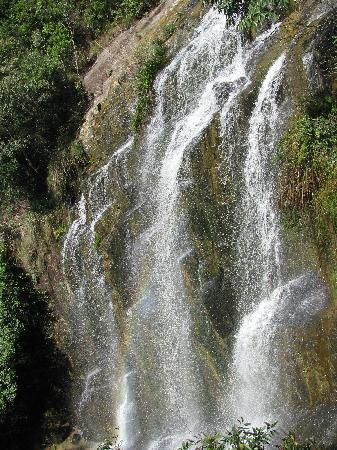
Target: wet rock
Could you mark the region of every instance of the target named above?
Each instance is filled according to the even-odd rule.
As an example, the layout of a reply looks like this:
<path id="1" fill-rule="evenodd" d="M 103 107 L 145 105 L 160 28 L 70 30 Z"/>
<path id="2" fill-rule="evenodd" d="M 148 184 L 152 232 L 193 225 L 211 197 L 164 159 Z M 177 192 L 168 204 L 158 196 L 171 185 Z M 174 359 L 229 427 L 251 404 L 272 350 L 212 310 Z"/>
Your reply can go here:
<path id="1" fill-rule="evenodd" d="M 214 87 L 214 91 L 217 101 L 219 108 L 222 108 L 227 100 L 228 100 L 229 96 L 238 86 L 242 85 L 245 81 L 245 77 L 240 77 L 240 78 L 236 80 L 233 82 L 221 82 L 215 83 Z"/>
<path id="2" fill-rule="evenodd" d="M 71 443 L 74 444 L 79 444 L 82 438 L 82 434 L 79 432 L 74 432 L 71 437 Z"/>
<path id="3" fill-rule="evenodd" d="M 322 281 L 316 274 L 310 271 L 287 283 L 279 289 L 279 305 L 275 319 L 275 323 L 282 327 L 297 326 L 302 326 L 306 325 L 318 315 L 329 302 L 329 298 L 326 285 Z"/>

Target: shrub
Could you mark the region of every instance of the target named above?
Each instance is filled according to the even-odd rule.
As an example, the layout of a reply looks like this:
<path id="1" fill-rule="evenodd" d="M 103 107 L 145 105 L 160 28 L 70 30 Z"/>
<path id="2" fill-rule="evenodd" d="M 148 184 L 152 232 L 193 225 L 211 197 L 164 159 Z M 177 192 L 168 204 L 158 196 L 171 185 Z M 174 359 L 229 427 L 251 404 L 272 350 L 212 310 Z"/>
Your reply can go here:
<path id="1" fill-rule="evenodd" d="M 334 446 L 317 445 L 314 441 L 310 441 L 302 443 L 298 442 L 294 434 L 290 432 L 282 438 L 279 445 L 276 444 L 276 440 L 277 432 L 276 428 L 277 422 L 271 423 L 265 422 L 264 426 L 260 427 L 254 427 L 249 423 L 245 423 L 242 417 L 238 423 L 224 433 L 206 434 L 202 434 L 194 439 L 189 439 L 181 444 L 178 450 L 258 450 L 264 450 L 274 448 L 282 450 L 334 450 Z M 107 440 L 98 446 L 96 450 L 122 450 L 121 445 L 116 443 L 116 436 L 111 440 Z"/>
<path id="2" fill-rule="evenodd" d="M 243 419 L 238 421 L 238 425 L 234 426 L 224 434 L 218 433 L 213 435 L 209 434 L 203 434 L 196 440 L 189 440 L 183 443 L 179 450 L 195 449 L 196 450 L 227 450 L 231 449 L 240 450 L 263 450 L 271 441 L 276 432 L 275 429 L 276 423 L 271 424 L 267 423 L 262 427 L 251 427 L 251 423 L 244 423 Z"/>
<path id="3" fill-rule="evenodd" d="M 266 422 L 263 427 L 253 427 L 248 423 L 244 423 L 243 418 L 237 422 L 239 423 L 223 434 L 217 433 L 213 435 L 205 434 L 201 435 L 197 440 L 189 440 L 183 443 L 179 450 L 186 450 L 190 449 L 197 450 L 264 450 L 268 448 L 277 448 L 281 450 L 321 450 L 331 448 L 316 444 L 312 441 L 302 443 L 298 442 L 294 434 L 291 432 L 281 439 L 281 443 L 278 446 L 275 442 L 277 433 L 276 428 L 276 422 L 271 424 Z"/>
<path id="4" fill-rule="evenodd" d="M 82 120 L 88 100 L 81 86 L 79 73 L 85 68 L 85 58 L 79 57 L 89 43 L 102 29 L 108 21 L 115 17 L 123 18 L 129 21 L 141 15 L 154 5 L 153 0 L 123 0 L 112 2 L 105 0 L 64 0 L 55 2 L 51 0 L 4 0 L 0 7 L 0 201 L 8 203 L 22 196 L 49 206 L 55 201 L 71 201 L 73 197 L 50 195 L 48 181 L 49 165 L 61 154 L 68 159 L 66 154 Z"/>
<path id="5" fill-rule="evenodd" d="M 144 61 L 140 66 L 136 78 L 137 101 L 135 111 L 132 122 L 132 126 L 135 130 L 139 129 L 144 122 L 150 111 L 153 103 L 153 84 L 158 72 L 162 69 L 166 62 L 166 46 L 162 41 L 158 39 L 150 45 L 150 46 L 147 50 L 147 55 Z"/>
<path id="6" fill-rule="evenodd" d="M 140 17 L 145 13 L 158 4 L 158 0 L 121 0 L 121 1 L 116 12 L 116 17 L 126 23 L 130 23 L 131 21 Z"/>
<path id="7" fill-rule="evenodd" d="M 51 318 L 47 305 L 47 299 L 36 291 L 29 276 L 21 269 L 15 263 L 9 256 L 5 247 L 1 243 L 0 248 L 0 398 L 0 441 L 4 447 L 13 449 L 22 448 L 22 443 L 27 444 L 27 448 L 32 448 L 31 440 L 36 443 L 37 436 L 40 431 L 44 413 L 53 406 L 55 407 L 54 416 L 66 414 L 66 400 L 65 393 L 68 370 L 66 359 L 56 350 L 50 337 Z M 59 416 L 55 422 L 59 423 Z"/>
<path id="8" fill-rule="evenodd" d="M 298 116 L 289 130 L 280 142 L 279 156 L 282 170 L 281 181 L 281 195 L 280 199 L 283 210 L 294 217 L 300 217 L 304 214 L 315 218 L 315 225 L 316 235 L 319 240 L 319 244 L 325 246 L 324 238 L 327 237 L 325 227 L 337 230 L 337 132 L 336 128 L 337 118 L 337 103 L 335 98 L 331 96 L 323 96 L 323 99 L 312 98 L 306 102 L 304 113 Z"/>
<path id="9" fill-rule="evenodd" d="M 15 68 L 4 74 L 0 80 L 0 158 L 2 162 L 0 172 L 0 184 L 2 195 L 10 198 L 13 194 L 37 197 L 46 196 L 47 192 L 47 168 L 53 154 L 62 145 L 62 141 L 67 145 L 71 140 L 79 122 L 85 103 L 83 94 L 54 59 L 55 55 L 44 55 L 33 49 L 20 59 Z M 73 113 L 77 109 L 77 115 Z"/>
<path id="10" fill-rule="evenodd" d="M 100 444 L 97 448 L 97 450 L 122 450 L 122 449 L 119 444 L 116 443 L 116 438 L 113 438 L 113 440 L 107 440 Z"/>
<path id="11" fill-rule="evenodd" d="M 96 231 L 94 237 L 94 239 L 93 246 L 95 250 L 98 250 L 102 242 L 102 238 L 103 239 L 101 234 L 100 233 Z"/>
<path id="12" fill-rule="evenodd" d="M 303 443 L 299 443 L 296 439 L 295 435 L 294 434 L 290 432 L 289 434 L 282 439 L 281 444 L 277 447 L 283 450 L 319 450 L 319 448 L 323 449 L 323 447 L 318 447 L 314 442 Z"/>
<path id="13" fill-rule="evenodd" d="M 311 98 L 306 104 L 303 112 L 295 118 L 293 124 L 280 143 L 279 155 L 281 166 L 281 183 L 280 204 L 284 219 L 285 229 L 300 229 L 304 226 L 309 231 L 317 248 L 321 266 L 332 290 L 333 297 L 337 296 L 337 258 L 336 251 L 337 209 L 337 105 L 336 98 L 324 95 L 319 98 Z"/>
<path id="14" fill-rule="evenodd" d="M 208 4 L 212 4 L 226 15 L 228 18 L 229 23 L 233 23 L 235 20 L 240 19 L 240 29 L 247 29 L 256 28 L 267 22 L 272 22 L 278 20 L 279 17 L 287 11 L 293 2 L 290 0 L 244 0 L 240 1 L 234 0 L 203 0 Z"/>

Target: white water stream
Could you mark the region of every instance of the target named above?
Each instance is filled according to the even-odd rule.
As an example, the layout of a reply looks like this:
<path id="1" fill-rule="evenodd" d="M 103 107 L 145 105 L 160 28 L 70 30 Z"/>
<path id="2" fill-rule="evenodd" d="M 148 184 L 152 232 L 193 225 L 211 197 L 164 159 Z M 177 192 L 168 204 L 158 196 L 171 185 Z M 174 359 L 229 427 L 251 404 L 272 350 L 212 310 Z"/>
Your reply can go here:
<path id="1" fill-rule="evenodd" d="M 314 273 L 308 272 L 291 281 L 282 279 L 282 243 L 280 226 L 276 203 L 277 199 L 277 179 L 272 165 L 284 117 L 277 101 L 285 67 L 286 54 L 284 52 L 271 66 L 261 86 L 249 123 L 247 150 L 243 171 L 244 175 L 243 199 L 238 208 L 241 222 L 236 254 L 237 258 L 236 264 L 241 283 L 240 308 L 243 315 L 235 337 L 231 375 L 231 399 L 233 417 L 243 417 L 252 424 L 262 426 L 265 421 L 278 422 L 280 426 L 291 427 L 291 413 L 286 404 L 285 393 L 282 389 L 288 374 L 283 371 L 288 367 L 292 372 L 292 356 L 287 347 L 286 333 L 294 324 L 298 325 L 308 320 L 321 310 L 327 300 L 325 289 Z"/>
<path id="2" fill-rule="evenodd" d="M 117 151 L 102 168 L 91 176 L 88 181 L 89 190 L 87 194 L 83 194 L 77 207 L 78 217 L 72 224 L 66 236 L 63 247 L 62 258 L 63 267 L 67 282 L 67 291 L 72 303 L 68 318 L 73 336 L 72 345 L 76 348 L 77 362 L 84 380 L 79 380 L 77 390 L 82 392 L 77 401 L 76 408 L 78 419 L 87 426 L 101 421 L 112 420 L 114 413 L 111 408 L 113 404 L 117 388 L 116 379 L 116 371 L 119 354 L 119 335 L 116 328 L 115 315 L 111 301 L 111 288 L 105 280 L 101 258 L 98 251 L 97 238 L 95 227 L 114 202 L 113 194 L 109 187 L 112 178 L 117 176 L 116 165 L 118 161 L 131 147 L 134 141 L 130 140 Z M 102 417 L 99 412 L 94 421 L 91 416 L 93 405 L 101 404 Z"/>
<path id="3" fill-rule="evenodd" d="M 130 418 L 130 409 L 123 406 L 119 417 L 125 448 L 171 449 L 179 445 L 187 431 L 193 433 L 210 425 L 212 417 L 220 423 L 225 420 L 222 399 L 214 399 L 211 414 L 206 405 L 209 394 L 204 382 L 203 363 L 196 353 L 193 342 L 196 337 L 196 323 L 202 307 L 197 308 L 188 301 L 181 261 L 191 248 L 180 203 L 181 190 L 190 182 L 182 178 L 181 170 L 190 148 L 197 142 L 218 111 L 224 124 L 241 93 L 250 83 L 250 74 L 254 66 L 254 59 L 274 31 L 274 27 L 251 44 L 243 44 L 241 34 L 233 27 L 227 29 L 225 17 L 212 9 L 205 17 L 187 47 L 180 51 L 158 78 L 155 85 L 157 105 L 145 136 L 140 170 L 139 199 L 143 216 L 147 218 L 146 227 L 134 243 L 130 258 L 134 268 L 135 303 L 130 311 L 129 332 L 131 339 L 128 361 L 128 365 L 135 369 L 126 378 L 126 386 L 132 382 L 137 396 L 132 398 L 134 409 L 139 411 L 136 417 L 141 417 L 141 424 Z M 218 390 L 225 390 L 224 379 L 218 378 Z M 130 398 L 130 389 L 126 387 L 125 398 Z M 144 368 L 144 358 L 148 364 Z"/>
<path id="4" fill-rule="evenodd" d="M 134 151 L 132 139 L 114 153 L 108 163 L 88 180 L 88 192 L 83 195 L 78 206 L 78 218 L 73 222 L 65 239 L 62 258 L 72 304 L 70 322 L 75 331 L 73 344 L 78 350 L 78 367 L 82 369 L 81 394 L 78 404 L 79 416 L 83 426 L 91 422 L 117 423 L 124 450 L 173 450 L 190 434 L 233 423 L 240 416 L 257 424 L 274 417 L 273 405 L 278 378 L 273 342 L 276 330 L 273 324 L 282 324 L 282 314 L 291 317 L 290 298 L 299 294 L 298 285 L 307 286 L 311 296 L 301 296 L 302 310 L 315 303 L 321 308 L 322 290 L 310 275 L 288 282 L 282 280 L 280 267 L 282 261 L 280 231 L 275 207 L 276 183 L 272 162 L 281 122 L 278 100 L 286 59 L 285 52 L 273 62 L 261 83 L 243 135 L 245 154 L 241 176 L 241 200 L 237 207 L 238 234 L 234 276 L 238 281 L 240 301 L 237 307 L 241 320 L 236 333 L 229 373 L 220 373 L 216 364 L 222 349 L 206 316 L 203 303 L 189 292 L 183 265 L 187 257 L 193 253 L 193 243 L 186 227 L 186 214 L 182 205 L 182 195 L 192 182 L 186 174 L 190 153 L 217 114 L 220 120 L 226 163 L 239 159 L 235 153 L 238 149 L 226 140 L 235 125 L 242 95 L 249 88 L 256 63 L 277 30 L 277 25 L 250 42 L 244 42 L 240 33 L 233 27 L 227 28 L 225 16 L 212 9 L 204 17 L 187 46 L 182 49 L 159 75 L 155 83 L 156 103 L 152 117 L 138 146 Z M 131 233 L 127 247 L 130 273 L 125 274 L 128 280 L 130 300 L 124 319 L 126 341 L 122 350 L 121 337 L 117 328 L 111 288 L 105 280 L 102 260 L 97 249 L 95 226 L 113 205 L 112 178 L 118 176 L 118 159 L 130 150 L 140 154 L 138 167 L 133 175 L 134 202 L 128 216 L 137 218 L 137 232 Z M 200 342 L 200 335 L 207 329 L 214 346 L 206 354 Z"/>
<path id="5" fill-rule="evenodd" d="M 235 415 L 255 424 L 262 425 L 265 420 L 275 419 L 273 411 L 273 389 L 277 384 L 274 373 L 277 364 L 271 360 L 272 338 L 270 332 L 270 321 L 278 302 L 281 282 L 280 271 L 280 229 L 275 208 L 276 194 L 274 172 L 271 168 L 271 163 L 275 150 L 279 131 L 278 110 L 276 99 L 282 78 L 282 70 L 286 54 L 282 54 L 271 66 L 261 86 L 249 123 L 247 151 L 244 166 L 244 196 L 240 206 L 242 221 L 237 247 L 237 262 L 238 272 L 241 276 L 241 309 L 249 312 L 243 318 L 236 336 L 233 358 L 232 401 Z"/>

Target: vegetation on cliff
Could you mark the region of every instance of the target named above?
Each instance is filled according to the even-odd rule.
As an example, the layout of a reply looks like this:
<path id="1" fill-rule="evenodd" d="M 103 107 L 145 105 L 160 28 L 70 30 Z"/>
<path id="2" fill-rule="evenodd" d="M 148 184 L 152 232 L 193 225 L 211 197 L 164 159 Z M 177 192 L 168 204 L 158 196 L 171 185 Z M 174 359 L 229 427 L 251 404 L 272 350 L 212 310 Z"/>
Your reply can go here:
<path id="1" fill-rule="evenodd" d="M 297 1 L 287 0 L 245 0 L 241 1 L 233 0 L 205 0 L 205 3 L 214 5 L 227 16 L 230 23 L 231 23 L 237 19 L 240 21 L 239 25 L 241 29 L 246 29 L 257 28 L 267 22 L 275 22 Z"/>
<path id="2" fill-rule="evenodd" d="M 51 415 L 51 408 L 57 404 L 58 411 L 52 412 L 53 420 L 57 420 L 58 413 L 64 417 L 65 399 L 64 388 L 68 371 L 64 358 L 55 348 L 50 335 L 51 316 L 47 308 L 45 298 L 34 289 L 32 282 L 22 269 L 17 266 L 2 244 L 0 250 L 0 346 L 1 350 L 0 361 L 0 442 L 7 448 L 21 448 L 22 442 L 26 442 L 28 447 L 39 438 L 44 414 Z"/>
<path id="3" fill-rule="evenodd" d="M 335 98 L 328 96 L 323 98 L 310 99 L 306 104 L 304 112 L 296 118 L 291 128 L 282 139 L 280 146 L 280 157 L 283 169 L 281 200 L 283 207 L 291 210 L 296 221 L 295 213 L 305 212 L 316 217 L 317 225 L 322 226 L 330 222 L 333 227 L 337 227 L 337 132 L 336 128 L 337 118 L 337 103 Z M 317 236 L 325 234 L 322 230 L 317 230 Z"/>
<path id="4" fill-rule="evenodd" d="M 155 78 L 159 71 L 166 64 L 166 49 L 165 45 L 161 39 L 157 39 L 151 44 L 147 50 L 144 61 L 141 64 L 137 73 L 136 79 L 137 101 L 134 116 L 133 114 L 132 126 L 134 130 L 138 130 L 150 113 L 154 98 L 153 85 Z"/>
<path id="5" fill-rule="evenodd" d="M 335 298 L 337 291 L 337 266 L 336 249 L 337 213 L 337 118 L 336 68 L 337 52 L 335 33 L 336 28 L 329 29 L 324 50 L 324 57 L 321 62 L 325 79 L 323 88 L 303 99 L 298 113 L 293 118 L 291 126 L 280 141 L 279 150 L 279 158 L 281 166 L 281 181 L 280 204 L 283 211 L 284 223 L 288 228 L 306 228 L 312 236 L 318 250 L 323 271 L 333 290 Z"/>
<path id="6" fill-rule="evenodd" d="M 80 1 L 66 0 L 55 2 L 48 0 L 4 0 L 0 6 L 0 180 L 0 198 L 2 202 L 9 202 L 15 198 L 25 198 L 49 205 L 52 199 L 48 188 L 48 174 L 51 162 L 57 160 L 60 173 L 54 173 L 54 177 L 65 177 L 64 173 L 74 157 L 70 150 L 70 145 L 82 120 L 88 100 L 81 86 L 80 73 L 87 65 L 84 50 L 92 39 L 101 31 L 107 22 L 115 19 L 127 21 L 138 17 L 155 4 L 155 0 L 125 0 L 114 2 L 103 0 Z M 65 196 L 70 200 L 74 197 L 69 193 Z M 67 160 L 67 164 L 60 163 L 63 157 Z M 73 177 L 74 173 L 70 171 L 67 177 Z"/>
<path id="7" fill-rule="evenodd" d="M 276 429 L 277 422 L 271 424 L 267 422 L 261 427 L 254 427 L 249 423 L 244 423 L 244 420 L 241 418 L 238 423 L 224 433 L 208 434 L 203 434 L 195 439 L 191 439 L 183 443 L 179 450 L 264 450 L 271 447 L 272 443 L 276 440 L 281 443 L 273 447 L 282 450 L 323 450 L 323 447 L 318 446 L 311 442 L 303 443 L 298 442 L 294 434 L 290 432 L 282 438 L 276 439 L 278 433 Z"/>

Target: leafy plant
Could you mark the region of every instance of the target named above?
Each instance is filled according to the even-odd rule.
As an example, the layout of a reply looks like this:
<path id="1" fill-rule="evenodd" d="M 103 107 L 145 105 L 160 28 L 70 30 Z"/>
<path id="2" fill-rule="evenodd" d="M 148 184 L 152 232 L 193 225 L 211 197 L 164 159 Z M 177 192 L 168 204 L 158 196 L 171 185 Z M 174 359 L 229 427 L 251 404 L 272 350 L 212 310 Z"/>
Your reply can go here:
<path id="1" fill-rule="evenodd" d="M 114 450 L 115 446 L 114 448 L 114 443 L 112 441 L 108 440 L 100 444 L 97 448 L 97 450 Z"/>
<path id="2" fill-rule="evenodd" d="M 132 121 L 132 127 L 136 130 L 138 130 L 144 122 L 150 111 L 153 103 L 153 84 L 156 76 L 166 63 L 166 45 L 159 39 L 155 40 L 147 50 L 147 55 L 145 61 L 141 64 L 136 77 L 137 102 L 134 115 Z"/>
<path id="3" fill-rule="evenodd" d="M 114 437 L 111 439 L 107 440 L 102 443 L 98 445 L 97 450 L 122 450 L 121 446 L 117 443 L 117 439 L 118 438 Z"/>
<path id="4" fill-rule="evenodd" d="M 170 22 L 166 24 L 164 24 L 163 29 L 163 31 L 164 39 L 168 39 L 172 36 L 175 31 L 177 27 L 176 23 L 174 22 Z"/>
<path id="5" fill-rule="evenodd" d="M 94 238 L 93 246 L 96 250 L 100 247 L 102 240 L 102 235 L 98 232 L 96 230 Z"/>
<path id="6" fill-rule="evenodd" d="M 254 0 L 249 2 L 247 9 L 244 14 L 244 16 L 240 24 L 240 28 L 243 29 L 257 28 L 261 26 L 267 22 L 276 22 L 285 11 L 287 11 L 291 4 L 291 0 Z"/>
<path id="7" fill-rule="evenodd" d="M 271 441 L 276 432 L 275 429 L 276 423 L 271 424 L 267 423 L 262 427 L 251 427 L 251 423 L 244 423 L 242 418 L 238 421 L 238 425 L 234 426 L 224 434 L 218 433 L 213 435 L 209 434 L 203 434 L 196 440 L 189 440 L 183 443 L 179 450 L 185 450 L 189 449 L 200 450 L 225 450 L 229 449 L 238 450 L 263 450 Z"/>
<path id="8" fill-rule="evenodd" d="M 79 140 L 75 140 L 68 146 L 62 149 L 52 157 L 50 163 L 49 161 L 47 179 L 49 195 L 55 204 L 63 202 L 73 203 L 78 196 L 78 194 L 81 188 L 81 181 L 83 178 L 83 174 L 89 163 L 88 156 L 82 144 Z"/>
<path id="9" fill-rule="evenodd" d="M 241 1 L 233 0 L 203 0 L 208 4 L 212 4 L 226 15 L 230 24 L 234 23 L 238 19 L 240 29 L 246 29 L 257 28 L 267 22 L 272 22 L 278 20 L 278 18 L 292 6 L 293 2 L 290 0 L 245 0 Z"/>
<path id="10" fill-rule="evenodd" d="M 150 0 L 124 0 L 116 2 L 105 0 L 64 0 L 55 2 L 51 0 L 10 0 L 0 4 L 0 201 L 7 204 L 18 198 L 29 198 L 32 204 L 42 203 L 49 207 L 60 201 L 73 201 L 73 196 L 55 195 L 55 185 L 49 186 L 51 166 L 57 158 L 62 168 L 66 166 L 73 141 L 84 114 L 88 101 L 80 82 L 80 73 L 87 63 L 84 53 L 88 44 L 104 27 L 109 21 L 124 17 L 131 20 L 140 16 L 156 3 Z M 63 173 L 57 174 L 54 164 L 54 172 L 62 185 Z M 77 172 L 75 163 L 73 172 Z"/>
<path id="11" fill-rule="evenodd" d="M 142 16 L 145 12 L 149 10 L 157 4 L 157 0 L 122 0 L 116 13 L 117 18 L 127 23 L 129 23 L 133 20 Z"/>
<path id="12" fill-rule="evenodd" d="M 316 218 L 316 223 L 329 221 L 336 230 L 337 222 L 337 132 L 336 128 L 337 114 L 337 106 L 336 99 L 327 95 L 323 100 L 314 99 L 308 100 L 305 106 L 306 112 L 296 118 L 292 126 L 280 142 L 279 158 L 282 166 L 282 177 L 281 204 L 283 209 L 310 213 L 310 209 Z"/>
<path id="13" fill-rule="evenodd" d="M 321 96 L 307 99 L 303 107 L 303 112 L 295 118 L 292 126 L 280 142 L 279 157 L 281 168 L 281 187 L 280 202 L 284 219 L 285 229 L 304 226 L 308 227 L 319 252 L 320 260 L 333 291 L 337 289 L 337 279 L 335 275 L 337 268 L 337 261 L 335 244 L 337 225 L 337 105 L 336 98 L 330 95 Z"/>
<path id="14" fill-rule="evenodd" d="M 53 234 L 56 241 L 59 242 L 64 235 L 67 229 L 65 225 L 64 224 L 60 224 L 53 230 Z"/>
<path id="15" fill-rule="evenodd" d="M 17 376 L 13 363 L 15 359 L 18 343 L 23 330 L 23 324 L 18 315 L 20 308 L 18 296 L 18 288 L 10 277 L 5 259 L 5 251 L 3 247 L 0 248 L 0 344 L 1 348 L 0 359 L 0 415 L 5 413 L 10 406 L 14 403 L 17 392 Z"/>
<path id="16" fill-rule="evenodd" d="M 283 450 L 314 450 L 315 447 L 318 450 L 316 446 L 315 446 L 313 442 L 303 443 L 305 444 L 298 443 L 294 434 L 290 432 L 289 434 L 282 439 L 281 444 L 277 447 Z"/>
<path id="17" fill-rule="evenodd" d="M 264 426 L 260 427 L 254 427 L 249 423 L 245 423 L 242 417 L 238 423 L 224 433 L 206 434 L 202 434 L 194 439 L 189 439 L 182 443 L 178 450 L 264 450 L 272 448 L 276 448 L 282 450 L 317 450 L 330 449 L 330 447 L 319 445 L 312 441 L 302 443 L 298 442 L 294 434 L 290 432 L 281 439 L 281 443 L 278 445 L 274 442 L 277 434 L 276 428 L 277 422 L 271 423 L 265 422 Z M 98 446 L 96 450 L 122 450 L 121 445 L 117 443 L 117 437 L 105 441 Z"/>

